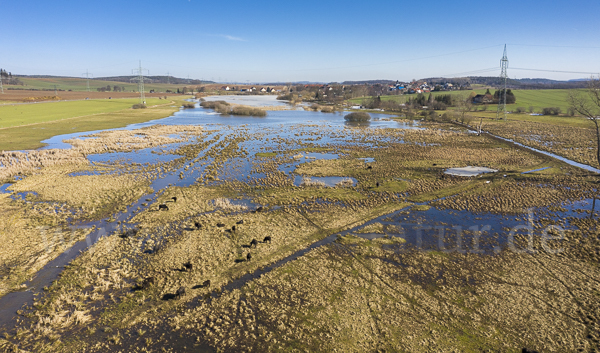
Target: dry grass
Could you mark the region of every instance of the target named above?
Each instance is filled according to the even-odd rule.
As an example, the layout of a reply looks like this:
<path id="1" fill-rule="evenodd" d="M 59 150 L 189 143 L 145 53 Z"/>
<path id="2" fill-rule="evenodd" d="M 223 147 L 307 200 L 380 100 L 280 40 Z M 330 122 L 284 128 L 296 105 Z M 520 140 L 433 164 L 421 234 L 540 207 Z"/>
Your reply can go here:
<path id="1" fill-rule="evenodd" d="M 85 229 L 73 231 L 63 225 L 66 219 L 72 215 L 68 208 L 60 204 L 42 204 L 31 209 L 25 208 L 22 204 L 12 201 L 6 193 L 0 196 L 0 207 L 4 215 L 0 218 L 0 242 L 4 244 L 0 253 L 0 296 L 17 289 L 33 274 L 50 261 L 66 250 L 76 242 L 84 238 L 91 230 Z"/>
<path id="2" fill-rule="evenodd" d="M 311 180 L 313 179 L 309 176 L 303 176 L 300 185 L 302 187 L 326 187 L 326 185 L 324 182 L 317 180 Z"/>
<path id="3" fill-rule="evenodd" d="M 485 121 L 484 129 L 492 133 L 538 149 L 553 153 L 583 164 L 594 166 L 598 165 L 596 154 L 597 149 L 596 136 L 592 122 L 589 123 L 590 128 L 557 125 L 545 123 L 522 121 L 509 121 L 505 122 Z"/>
<path id="4" fill-rule="evenodd" d="M 500 197 L 510 198 L 511 210 L 586 195 L 594 185 L 588 177 L 567 167 L 552 174 L 521 176 L 519 172 L 549 163 L 548 159 L 478 136 L 459 131 L 443 131 L 436 128 L 413 132 L 389 129 L 313 129 L 306 135 L 281 142 L 279 157 L 258 159 L 252 170 L 266 175 L 243 182 L 228 180 L 225 165 L 233 158 L 249 156 L 242 143 L 265 138 L 259 133 L 251 136 L 241 128 L 213 140 L 198 140 L 177 150 L 185 162 L 161 164 L 160 168 L 205 166 L 196 184 L 186 187 L 166 187 L 132 221 L 140 226 L 139 234 L 127 239 L 109 235 L 74 260 L 37 304 L 31 325 L 21 323 L 22 337 L 10 339 L 33 351 L 56 350 L 120 351 L 132 346 L 147 350 L 194 348 L 197 343 L 208 343 L 224 351 L 480 351 L 487 348 L 505 352 L 524 345 L 541 350 L 573 350 L 591 347 L 586 335 L 594 326 L 580 318 L 589 313 L 594 323 L 600 316 L 594 293 L 598 293 L 598 267 L 589 265 L 598 247 L 597 238 L 588 234 L 568 233 L 569 239 L 578 239 L 566 257 L 500 255 L 495 257 L 398 251 L 389 248 L 402 246 L 402 239 L 383 237 L 370 241 L 354 235 L 364 233 L 382 234 L 399 231 L 375 222 L 327 247 L 317 249 L 228 293 L 218 290 L 237 278 L 276 262 L 329 235 L 361 225 L 374 218 L 408 206 L 407 197 L 422 198 L 457 195 L 438 202 L 438 206 L 484 212 Z M 79 165 L 46 167 L 12 187 L 39 191 L 40 197 L 61 200 L 88 208 L 97 197 L 129 203 L 147 186 L 139 171 L 127 170 L 122 179 L 104 175 L 97 178 L 65 177 Z M 305 162 L 298 170 L 310 175 L 342 175 L 357 178 L 359 186 L 350 188 L 294 187 L 289 175 L 279 172 L 277 167 L 302 157 L 284 149 L 325 136 L 346 139 L 354 144 L 328 147 L 328 151 L 342 155 L 339 160 Z M 468 165 L 488 166 L 500 170 L 498 178 L 445 178 L 441 172 L 449 167 Z M 137 149 L 149 140 L 135 135 L 108 134 L 97 137 L 109 142 L 112 149 Z M 263 212 L 250 212 L 234 203 L 243 196 L 260 205 L 271 206 Z M 150 288 L 134 291 L 130 290 L 150 275 L 156 280 Z M 187 292 L 182 299 L 166 300 L 182 286 Z M 169 202 L 169 211 L 159 212 L 156 205 L 170 201 L 175 196 L 178 202 Z M 357 157 L 375 157 L 369 170 Z M 590 219 L 580 229 L 595 229 L 597 221 Z M 77 337 L 73 341 L 57 342 L 57 337 Z M 103 148 L 90 140 L 89 151 Z M 193 265 L 192 271 L 181 270 L 187 261 Z M 159 128 L 153 136 L 169 138 Z M 67 195 L 69 179 L 75 195 Z M 220 294 L 209 300 L 207 295 L 216 290 Z M 189 131 L 190 140 L 201 131 Z M 210 288 L 201 285 L 210 279 Z M 272 242 L 261 242 L 268 235 Z M 259 243 L 250 248 L 253 238 Z"/>
<path id="5" fill-rule="evenodd" d="M 74 150 L 85 155 L 90 154 L 117 152 L 125 152 L 175 143 L 189 142 L 193 138 L 203 133 L 203 128 L 199 126 L 189 125 L 184 126 L 164 125 L 154 125 L 149 127 L 135 130 L 115 130 L 82 136 L 84 138 L 65 140 L 65 142 L 71 144 Z M 178 135 L 178 137 L 173 137 L 170 135 Z"/>

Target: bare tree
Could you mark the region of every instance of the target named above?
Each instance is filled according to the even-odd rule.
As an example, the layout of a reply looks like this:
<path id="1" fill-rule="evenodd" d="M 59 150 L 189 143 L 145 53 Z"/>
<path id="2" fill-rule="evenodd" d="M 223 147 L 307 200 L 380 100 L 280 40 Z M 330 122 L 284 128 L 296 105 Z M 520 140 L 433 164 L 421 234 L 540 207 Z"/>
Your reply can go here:
<path id="1" fill-rule="evenodd" d="M 456 109 L 459 114 L 461 123 L 466 123 L 464 122 L 469 119 L 467 119 L 467 113 L 471 111 L 473 107 L 473 95 L 461 94 L 457 96 L 455 103 L 456 101 Z"/>
<path id="2" fill-rule="evenodd" d="M 570 90 L 568 96 L 568 101 L 572 109 L 582 116 L 593 122 L 596 128 L 597 146 L 597 160 L 600 165 L 600 128 L 599 124 L 600 114 L 600 77 L 596 78 L 592 77 L 588 83 L 588 87 L 585 91 L 577 90 Z"/>

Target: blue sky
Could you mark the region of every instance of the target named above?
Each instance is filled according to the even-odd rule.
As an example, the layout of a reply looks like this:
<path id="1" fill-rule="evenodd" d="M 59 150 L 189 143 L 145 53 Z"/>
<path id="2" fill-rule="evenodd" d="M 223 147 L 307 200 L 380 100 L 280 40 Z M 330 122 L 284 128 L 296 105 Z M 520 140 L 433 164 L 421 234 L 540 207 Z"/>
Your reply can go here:
<path id="1" fill-rule="evenodd" d="M 328 82 L 349 80 L 386 79 L 408 80 L 436 76 L 498 76 L 503 44 L 507 44 L 510 78 L 541 77 L 557 79 L 583 78 L 600 73 L 600 27 L 596 18 L 600 10 L 600 1 L 505 1 L 503 13 L 497 2 L 467 1 L 380 1 L 376 2 L 342 1 L 209 1 L 205 0 L 89 1 L 61 1 L 16 0 L 2 3 L 0 66 L 13 73 L 81 76 L 87 69 L 94 77 L 130 75 L 140 59 L 150 74 L 218 80 L 223 82 L 310 81 Z"/>

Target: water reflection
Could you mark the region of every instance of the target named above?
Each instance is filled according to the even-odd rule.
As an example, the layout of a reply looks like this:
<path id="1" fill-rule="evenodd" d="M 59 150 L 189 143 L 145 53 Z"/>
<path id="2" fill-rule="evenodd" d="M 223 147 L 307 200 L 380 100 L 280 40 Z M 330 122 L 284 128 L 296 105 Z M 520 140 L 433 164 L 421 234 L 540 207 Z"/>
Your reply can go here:
<path id="1" fill-rule="evenodd" d="M 345 121 L 344 124 L 346 127 L 355 128 L 367 128 L 371 127 L 371 122 L 369 121 L 359 122 L 349 121 Z"/>

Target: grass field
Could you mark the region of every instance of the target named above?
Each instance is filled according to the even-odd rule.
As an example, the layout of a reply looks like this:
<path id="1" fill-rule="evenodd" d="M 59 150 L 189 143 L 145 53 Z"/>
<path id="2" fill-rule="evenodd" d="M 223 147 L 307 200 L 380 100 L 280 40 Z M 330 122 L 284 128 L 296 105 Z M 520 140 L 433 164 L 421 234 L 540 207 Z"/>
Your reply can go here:
<path id="1" fill-rule="evenodd" d="M 533 116 L 528 113 L 511 113 L 507 114 L 507 121 L 519 121 L 543 123 L 562 126 L 569 126 L 583 128 L 593 128 L 593 122 L 579 116 L 569 117 L 571 116 L 554 116 L 550 115 L 546 116 Z M 486 118 L 496 118 L 496 109 L 485 111 L 472 112 L 467 115 L 477 118 L 481 117 Z"/>
<path id="2" fill-rule="evenodd" d="M 95 114 L 113 112 L 130 108 L 135 104 L 139 103 L 139 99 L 113 99 L 109 100 L 87 100 L 75 101 L 53 102 L 31 104 L 9 105 L 0 106 L 0 128 L 4 128 L 11 127 L 34 124 L 72 118 L 80 116 L 87 116 Z M 153 99 L 147 99 L 148 105 L 157 105 L 165 102 L 165 100 Z"/>
<path id="3" fill-rule="evenodd" d="M 41 141 L 57 135 L 79 132 L 121 127 L 134 123 L 142 122 L 169 116 L 180 109 L 181 101 L 174 104 L 170 101 L 155 99 L 148 99 L 149 109 L 131 109 L 132 105 L 138 103 L 137 99 L 124 99 L 122 100 L 98 100 L 31 104 L 14 106 L 0 106 L 0 121 L 3 125 L 0 129 L 0 151 L 34 149 L 45 146 Z"/>
<path id="4" fill-rule="evenodd" d="M 549 107 L 559 107 L 564 114 L 569 106 L 567 100 L 568 90 L 564 89 L 554 89 L 552 90 L 512 90 L 516 98 L 516 103 L 507 105 L 507 109 L 511 111 L 516 110 L 517 107 L 524 107 L 527 111 L 530 106 L 534 107 L 534 112 L 540 112 L 542 108 Z M 454 95 L 458 95 L 462 94 L 467 95 L 474 91 L 477 94 L 483 94 L 487 91 L 484 89 L 477 89 L 470 91 L 452 91 L 432 92 L 433 96 L 443 95 L 447 94 Z M 388 96 L 382 96 L 381 100 L 395 100 L 400 103 L 404 103 L 411 97 L 416 97 L 416 93 L 412 95 Z M 369 99 L 370 97 L 356 98 L 350 100 L 352 103 L 359 104 L 365 99 Z M 487 110 L 495 110 L 495 105 L 490 105 Z M 494 94 L 494 89 L 490 89 L 490 93 Z"/>

